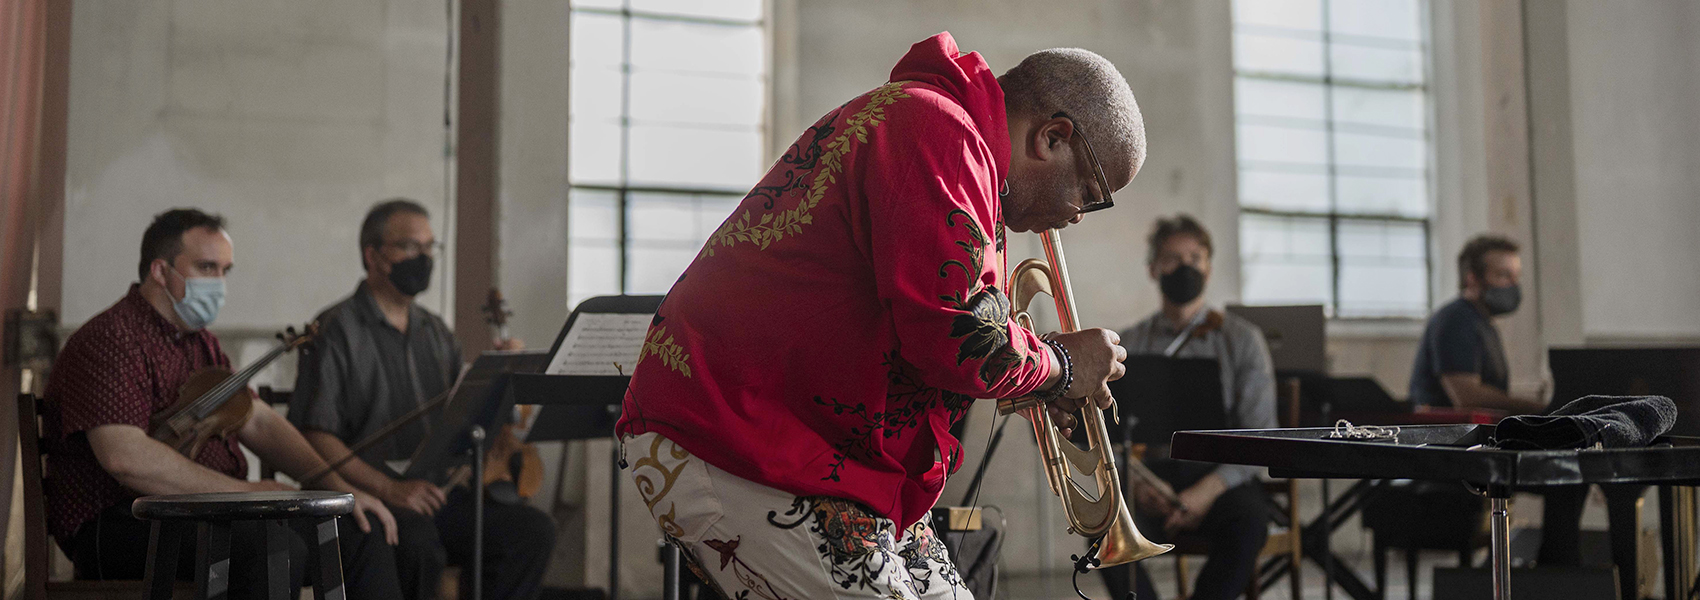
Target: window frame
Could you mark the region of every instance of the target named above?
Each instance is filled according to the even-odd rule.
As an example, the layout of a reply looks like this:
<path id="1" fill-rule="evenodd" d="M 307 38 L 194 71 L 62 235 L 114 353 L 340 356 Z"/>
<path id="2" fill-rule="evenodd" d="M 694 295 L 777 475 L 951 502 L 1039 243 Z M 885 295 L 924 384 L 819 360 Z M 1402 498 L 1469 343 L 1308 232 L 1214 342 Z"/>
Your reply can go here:
<path id="1" fill-rule="evenodd" d="M 1237 54 L 1233 55 L 1233 77 L 1237 94 L 1241 80 L 1294 83 L 1319 86 L 1323 99 L 1321 125 L 1326 158 L 1322 173 L 1326 180 L 1327 212 L 1276 209 L 1243 205 L 1243 194 L 1237 191 L 1235 199 L 1242 225 L 1247 214 L 1271 218 L 1327 221 L 1329 284 L 1325 304 L 1330 321 L 1375 322 L 1422 321 L 1435 302 L 1434 222 L 1439 202 L 1436 144 L 1435 58 L 1432 16 L 1433 0 L 1415 0 L 1421 35 L 1416 47 L 1421 59 L 1422 81 L 1407 83 L 1336 76 L 1333 61 L 1336 42 L 1329 0 L 1319 0 L 1320 26 L 1315 33 L 1320 44 L 1321 73 L 1315 76 L 1241 68 Z M 1343 211 L 1339 205 L 1339 181 L 1341 165 L 1337 155 L 1337 118 L 1334 101 L 1336 87 L 1369 90 L 1419 91 L 1423 100 L 1421 140 L 1424 146 L 1424 163 L 1420 177 L 1425 185 L 1425 214 L 1419 217 L 1394 211 Z M 1342 220 L 1369 223 L 1420 224 L 1422 230 L 1423 282 L 1422 304 L 1424 316 L 1382 315 L 1341 316 L 1342 253 L 1340 227 Z M 1236 14 L 1231 24 L 1233 35 L 1250 28 L 1257 35 L 1279 35 L 1282 28 L 1268 25 L 1239 23 Z M 1249 162 L 1235 154 L 1236 190 Z M 1352 169 L 1397 171 L 1403 167 L 1346 167 Z M 1235 104 L 1236 145 L 1238 130 L 1243 118 Z M 1349 38 L 1370 39 L 1367 35 L 1339 34 Z M 1262 172 L 1281 172 L 1277 169 L 1258 168 Z M 1238 43 L 1238 35 L 1229 36 L 1233 43 Z M 1285 30 L 1297 35 L 1302 30 Z"/>
<path id="2" fill-rule="evenodd" d="M 664 13 L 632 9 L 631 0 L 622 0 L 620 8 L 573 5 L 569 10 L 569 20 L 583 14 L 618 18 L 622 27 L 620 67 L 620 91 L 618 181 L 614 183 L 601 182 L 581 183 L 574 180 L 569 168 L 566 174 L 569 209 L 574 191 L 613 193 L 614 212 L 617 294 L 629 294 L 632 286 L 632 230 L 630 219 L 633 194 L 658 194 L 682 196 L 704 196 L 743 199 L 749 190 L 709 185 L 675 185 L 633 184 L 631 179 L 632 81 L 632 33 L 634 19 L 731 27 L 756 27 L 763 37 L 762 73 L 760 79 L 762 98 L 771 98 L 774 82 L 771 40 L 772 6 L 764 1 L 761 18 L 750 20 Z M 763 108 L 757 128 L 759 147 L 765 156 L 772 127 L 772 108 Z M 567 242 L 570 268 L 573 237 L 569 227 Z M 571 303 L 575 293 L 569 276 L 566 292 Z M 569 144 L 568 162 L 573 160 Z"/>

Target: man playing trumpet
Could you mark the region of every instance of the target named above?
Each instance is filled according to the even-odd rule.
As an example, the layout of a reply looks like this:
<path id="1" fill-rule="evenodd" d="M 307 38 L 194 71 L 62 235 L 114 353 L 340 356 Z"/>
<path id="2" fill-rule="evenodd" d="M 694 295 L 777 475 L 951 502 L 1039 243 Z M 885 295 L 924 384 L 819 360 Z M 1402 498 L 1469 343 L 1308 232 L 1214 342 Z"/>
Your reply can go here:
<path id="1" fill-rule="evenodd" d="M 710 239 L 670 292 L 651 325 L 617 427 L 632 476 L 663 532 L 679 544 L 722 597 L 801 598 L 850 597 L 909 598 L 971 597 L 926 518 L 950 474 L 962 464 L 962 446 L 948 431 L 977 398 L 1040 397 L 1063 428 L 1086 402 L 1109 406 L 1108 381 L 1121 377 L 1125 355 L 1114 332 L 1096 328 L 1042 339 L 1011 321 L 1004 253 L 1004 228 L 1020 232 L 1062 228 L 1108 203 L 1110 192 L 1131 182 L 1144 157 L 1143 122 L 1128 84 L 1107 60 L 1080 49 L 1037 52 L 997 79 L 977 53 L 961 55 L 948 33 L 918 42 L 893 70 L 890 81 L 830 112 L 804 132 Z"/>

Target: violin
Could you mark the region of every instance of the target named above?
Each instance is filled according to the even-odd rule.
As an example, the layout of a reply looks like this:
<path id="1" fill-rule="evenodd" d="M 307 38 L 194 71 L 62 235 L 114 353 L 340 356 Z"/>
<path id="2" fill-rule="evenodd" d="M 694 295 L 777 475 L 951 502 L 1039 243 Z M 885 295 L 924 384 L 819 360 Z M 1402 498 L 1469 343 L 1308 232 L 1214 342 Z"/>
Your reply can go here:
<path id="1" fill-rule="evenodd" d="M 190 459 L 194 459 L 207 442 L 215 438 L 226 438 L 241 429 L 252 415 L 254 396 L 247 385 L 250 379 L 279 357 L 311 341 L 318 331 L 317 323 L 307 323 L 300 334 L 292 326 L 276 335 L 282 344 L 269 352 L 259 360 L 234 374 L 227 367 L 211 366 L 195 371 L 178 390 L 178 402 L 151 417 L 150 437 L 169 446 Z"/>
<path id="2" fill-rule="evenodd" d="M 513 422 L 504 425 L 494 437 L 485 458 L 484 483 L 492 498 L 507 504 L 517 504 L 520 499 L 532 497 L 542 488 L 543 463 L 535 445 L 520 441 L 532 422 L 535 405 L 519 405 L 514 407 Z M 512 314 L 498 289 L 492 288 L 489 292 L 483 311 L 487 322 L 495 331 L 495 337 L 500 345 L 510 341 L 507 320 Z"/>

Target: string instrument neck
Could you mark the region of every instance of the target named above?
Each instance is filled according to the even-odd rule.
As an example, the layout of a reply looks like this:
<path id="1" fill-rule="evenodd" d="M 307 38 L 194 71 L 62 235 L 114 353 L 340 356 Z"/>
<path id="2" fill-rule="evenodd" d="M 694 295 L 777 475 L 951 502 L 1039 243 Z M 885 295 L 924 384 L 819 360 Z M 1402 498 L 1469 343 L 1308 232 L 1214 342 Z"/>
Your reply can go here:
<path id="1" fill-rule="evenodd" d="M 246 386 L 253 377 L 289 350 L 292 346 L 285 344 L 274 348 L 258 360 L 232 375 L 219 385 L 194 401 L 187 410 L 181 412 L 179 418 L 204 418 L 220 407 L 232 397 L 236 391 Z"/>

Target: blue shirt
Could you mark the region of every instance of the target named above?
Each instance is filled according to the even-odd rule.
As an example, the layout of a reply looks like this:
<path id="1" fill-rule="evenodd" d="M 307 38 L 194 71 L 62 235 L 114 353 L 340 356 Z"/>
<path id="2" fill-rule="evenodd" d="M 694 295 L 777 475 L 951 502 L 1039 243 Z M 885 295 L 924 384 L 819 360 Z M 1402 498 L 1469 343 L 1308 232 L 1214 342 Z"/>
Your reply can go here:
<path id="1" fill-rule="evenodd" d="M 1508 364 L 1499 333 L 1488 316 L 1466 299 L 1458 298 L 1435 311 L 1428 321 L 1414 363 L 1410 384 L 1410 401 L 1415 405 L 1450 407 L 1456 406 L 1441 384 L 1441 376 L 1447 374 L 1475 374 L 1480 376 L 1482 383 L 1503 392 L 1508 390 Z"/>

